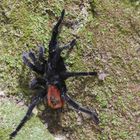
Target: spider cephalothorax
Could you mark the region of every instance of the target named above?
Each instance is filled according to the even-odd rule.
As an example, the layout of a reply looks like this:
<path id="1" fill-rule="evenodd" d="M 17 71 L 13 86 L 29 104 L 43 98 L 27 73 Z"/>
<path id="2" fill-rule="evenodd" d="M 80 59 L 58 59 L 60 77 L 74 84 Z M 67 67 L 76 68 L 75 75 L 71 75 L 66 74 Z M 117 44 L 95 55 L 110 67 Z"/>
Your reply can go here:
<path id="1" fill-rule="evenodd" d="M 65 49 L 71 50 L 75 44 L 76 43 L 75 39 L 66 45 L 62 47 L 59 47 L 57 42 L 57 38 L 59 33 L 59 29 L 63 19 L 65 11 L 63 10 L 61 14 L 60 18 L 55 26 L 54 26 L 51 39 L 49 43 L 49 52 L 48 59 L 47 61 L 44 57 L 45 49 L 43 46 L 39 46 L 39 54 L 37 55 L 31 51 L 23 54 L 23 60 L 25 64 L 26 65 L 32 70 L 38 74 L 39 76 L 32 80 L 30 86 L 31 89 L 35 89 L 38 88 L 39 90 L 30 105 L 26 114 L 17 127 L 14 132 L 13 131 L 10 135 L 11 138 L 15 136 L 16 136 L 17 133 L 23 126 L 30 117 L 33 109 L 37 105 L 44 99 L 47 100 L 48 105 L 52 108 L 55 109 L 62 108 L 64 104 L 64 101 L 71 105 L 75 110 L 83 112 L 91 116 L 96 125 L 97 123 L 98 125 L 99 121 L 98 116 L 95 110 L 92 111 L 80 106 L 73 100 L 67 95 L 67 88 L 65 82 L 66 79 L 70 77 L 77 76 L 97 76 L 97 72 L 68 72 L 66 69 L 63 58 L 60 53 Z"/>

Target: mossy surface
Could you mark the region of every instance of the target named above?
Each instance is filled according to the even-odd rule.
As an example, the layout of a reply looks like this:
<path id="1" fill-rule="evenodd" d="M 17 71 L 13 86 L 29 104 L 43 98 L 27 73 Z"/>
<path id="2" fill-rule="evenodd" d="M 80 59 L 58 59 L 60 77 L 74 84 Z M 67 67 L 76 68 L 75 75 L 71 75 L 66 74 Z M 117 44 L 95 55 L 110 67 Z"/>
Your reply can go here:
<path id="1" fill-rule="evenodd" d="M 10 100 L 6 97 L 1 97 L 0 102 L 0 140 L 9 140 L 9 135 L 15 128 L 18 124 L 19 122 L 25 114 L 27 109 L 27 107 L 22 106 L 19 104 L 18 104 L 12 100 L 12 97 Z M 20 131 L 14 139 L 17 140 L 26 140 L 30 139 L 39 140 L 54 140 L 54 137 L 49 133 L 45 127 L 35 115 L 33 115 L 31 119 L 26 124 L 23 128 L 22 131 Z"/>
<path id="2" fill-rule="evenodd" d="M 22 95 L 28 103 L 30 99 L 30 92 L 28 89 L 28 83 L 33 74 L 28 68 L 23 65 L 21 57 L 21 54 L 25 51 L 36 48 L 36 43 L 42 43 L 47 49 L 51 33 L 51 29 L 58 18 L 63 8 L 66 10 L 66 14 L 63 28 L 60 37 L 59 36 L 60 45 L 63 45 L 76 37 L 77 39 L 77 43 L 69 58 L 66 59 L 67 68 L 71 71 L 96 71 L 105 73 L 107 76 L 103 82 L 101 82 L 96 78 L 91 77 L 83 78 L 69 79 L 67 82 L 69 95 L 79 102 L 84 106 L 91 107 L 95 107 L 99 113 L 100 123 L 99 127 L 94 126 L 93 122 L 83 114 L 78 114 L 66 106 L 61 114 L 60 125 L 53 133 L 59 133 L 65 135 L 67 139 L 82 140 L 88 139 L 89 140 L 133 140 L 139 140 L 140 136 L 140 112 L 139 114 L 140 106 L 140 39 L 140 4 L 139 0 L 87 0 L 80 1 L 78 0 L 63 0 L 59 1 L 55 0 L 48 1 L 24 0 L 19 1 L 15 0 L 12 1 L 4 0 L 0 3 L 0 66 L 0 78 L 1 88 L 7 91 L 7 94 L 20 97 Z M 56 126 L 56 120 L 51 120 L 51 126 Z M 12 119 L 7 120 L 10 127 L 13 124 Z M 1 133 L 6 136 L 5 130 L 1 130 Z M 1 116 L 8 115 L 4 111 Z M 11 130 L 8 126 L 6 132 Z M 6 110 L 9 112 L 10 108 Z M 39 127 L 37 124 L 35 128 Z M 54 114 L 52 110 L 52 115 Z"/>

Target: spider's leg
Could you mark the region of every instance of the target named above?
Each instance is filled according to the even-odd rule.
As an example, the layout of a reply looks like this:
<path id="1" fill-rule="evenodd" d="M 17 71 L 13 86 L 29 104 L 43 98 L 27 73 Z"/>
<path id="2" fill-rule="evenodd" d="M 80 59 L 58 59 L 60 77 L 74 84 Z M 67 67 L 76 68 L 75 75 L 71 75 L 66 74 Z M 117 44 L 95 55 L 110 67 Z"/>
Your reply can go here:
<path id="1" fill-rule="evenodd" d="M 97 72 L 64 72 L 60 74 L 62 78 L 66 79 L 70 77 L 74 77 L 83 76 L 97 76 Z"/>
<path id="2" fill-rule="evenodd" d="M 28 109 L 26 114 L 19 124 L 15 130 L 16 131 L 13 131 L 10 135 L 10 139 L 11 139 L 17 135 L 17 134 L 24 125 L 29 119 L 35 106 L 43 99 L 45 95 L 45 91 L 41 91 L 43 92 L 39 92 L 41 93 L 35 98 L 34 99 L 30 105 Z"/>
<path id="3" fill-rule="evenodd" d="M 72 41 L 63 47 L 62 46 L 61 51 L 63 51 L 65 49 L 69 49 L 70 51 L 74 48 L 73 47 L 76 43 L 76 39 L 73 39 Z"/>
<path id="4" fill-rule="evenodd" d="M 42 52 L 41 48 L 42 49 L 41 47 L 39 51 L 39 56 L 39 60 L 36 59 L 38 58 L 36 58 L 34 53 L 33 53 L 31 50 L 28 54 L 32 61 L 35 65 L 37 67 L 39 68 L 37 69 L 41 69 L 42 67 L 41 62 L 38 61 L 42 59 L 40 58 L 42 57 L 43 59 L 43 54 L 41 54 L 40 53 L 42 53 L 41 50 Z M 44 61 L 43 60 L 43 62 L 44 62 Z"/>
<path id="5" fill-rule="evenodd" d="M 53 66 L 56 66 L 58 62 L 59 62 L 63 59 L 61 59 L 62 57 L 61 56 L 61 52 L 65 49 L 69 49 L 70 52 L 72 50 L 74 45 L 75 45 L 76 41 L 74 38 L 70 43 L 61 48 L 57 48 L 55 52 L 55 54 L 53 58 L 51 64 L 52 62 Z"/>
<path id="6" fill-rule="evenodd" d="M 67 95 L 66 92 L 63 92 L 62 97 L 68 104 L 72 106 L 75 110 L 86 113 L 86 114 L 90 115 L 95 123 L 95 124 L 99 124 L 99 121 L 98 116 L 96 112 L 97 111 L 92 111 L 83 107 L 82 107 Z"/>
<path id="7" fill-rule="evenodd" d="M 52 31 L 52 35 L 49 45 L 49 54 L 51 54 L 56 48 L 57 43 L 57 39 L 59 32 L 59 28 L 63 20 L 65 12 L 65 10 L 62 10 L 61 15 L 57 23 L 54 27 Z"/>
<path id="8" fill-rule="evenodd" d="M 34 66 L 36 65 L 34 65 L 30 62 L 25 54 L 24 53 L 22 57 L 24 64 L 25 64 L 30 68 L 35 71 L 38 72 L 38 69 Z"/>
<path id="9" fill-rule="evenodd" d="M 42 78 L 35 78 L 31 80 L 30 85 L 29 84 L 30 89 L 35 89 L 39 87 L 41 86 L 39 85 L 44 86 L 46 85 L 46 80 Z"/>
<path id="10" fill-rule="evenodd" d="M 41 68 L 40 68 L 36 66 L 28 60 L 27 55 L 25 52 L 22 57 L 24 64 L 25 64 L 34 71 L 38 73 L 43 74 L 44 73 Z"/>
<path id="11" fill-rule="evenodd" d="M 44 70 L 46 61 L 43 57 L 44 52 L 44 48 L 40 46 L 39 48 L 39 52 L 38 61 L 37 59 L 32 51 L 31 50 L 28 54 L 31 59 L 32 60 L 34 64 L 37 68 L 38 69 L 43 72 L 41 73 L 44 73 Z M 40 60 L 40 61 L 39 62 L 39 60 Z"/>
<path id="12" fill-rule="evenodd" d="M 31 59 L 35 65 L 37 62 L 37 58 L 36 58 L 34 53 L 33 53 L 31 50 L 28 54 Z"/>
<path id="13" fill-rule="evenodd" d="M 45 61 L 44 55 L 46 50 L 45 47 L 44 47 L 40 45 L 38 45 L 39 49 L 39 53 L 38 57 L 40 62 L 41 62 L 41 69 L 43 72 L 44 74 L 47 68 L 47 65 L 46 64 L 48 63 L 46 59 Z"/>
<path id="14" fill-rule="evenodd" d="M 76 43 L 76 39 L 73 39 L 70 43 L 63 47 L 63 49 L 67 49 L 68 47 L 69 51 L 68 49 L 67 53 L 65 57 L 67 58 L 71 52 L 73 48 Z"/>
<path id="15" fill-rule="evenodd" d="M 44 56 L 45 48 L 43 46 L 39 45 L 38 44 L 39 50 L 38 59 L 36 58 L 34 52 L 31 51 L 28 53 L 25 53 L 25 56 L 28 57 L 26 55 L 28 54 L 28 55 L 36 67 L 41 71 L 44 71 L 44 66 L 45 68 L 46 59 L 45 61 L 43 54 Z M 44 72 L 42 72 L 42 73 L 43 73 Z"/>
<path id="16" fill-rule="evenodd" d="M 44 62 L 44 57 L 45 49 L 42 45 L 38 45 L 39 49 L 39 60 L 43 62 Z"/>

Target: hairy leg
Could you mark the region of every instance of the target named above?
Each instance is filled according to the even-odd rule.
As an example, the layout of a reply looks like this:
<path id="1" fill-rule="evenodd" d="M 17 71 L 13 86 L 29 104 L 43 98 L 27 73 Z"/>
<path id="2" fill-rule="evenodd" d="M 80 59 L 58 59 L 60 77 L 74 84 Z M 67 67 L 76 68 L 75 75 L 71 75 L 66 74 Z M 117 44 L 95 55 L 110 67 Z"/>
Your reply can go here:
<path id="1" fill-rule="evenodd" d="M 29 86 L 31 90 L 32 88 L 32 90 L 35 89 L 36 89 L 42 86 L 45 86 L 46 84 L 46 80 L 42 78 L 39 77 L 37 78 L 32 79 Z"/>
<path id="2" fill-rule="evenodd" d="M 69 49 L 70 52 L 72 50 L 74 45 L 76 44 L 76 40 L 74 38 L 72 41 L 63 47 L 61 48 L 57 48 L 55 51 L 55 53 L 51 61 L 51 64 L 55 67 L 57 67 L 57 64 L 60 63 L 60 60 L 62 64 L 63 62 L 62 61 L 61 52 L 66 49 Z"/>
<path id="3" fill-rule="evenodd" d="M 17 134 L 24 125 L 29 119 L 35 106 L 43 99 L 45 95 L 45 91 L 41 91 L 43 92 L 40 92 L 38 96 L 34 98 L 28 109 L 28 110 L 26 114 L 19 124 L 15 130 L 16 131 L 13 131 L 10 135 L 10 139 L 11 139 L 17 135 Z"/>
<path id="4" fill-rule="evenodd" d="M 43 62 L 45 61 L 44 57 L 45 49 L 42 45 L 38 45 L 39 51 L 39 56 L 38 56 L 40 61 Z"/>
<path id="5" fill-rule="evenodd" d="M 62 51 L 66 49 L 68 49 L 67 57 L 68 55 L 72 50 L 75 44 L 76 44 L 76 40 L 74 38 L 71 42 L 61 48 L 60 47 L 56 53 L 55 59 L 57 59 L 58 60 L 60 56 Z"/>
<path id="6" fill-rule="evenodd" d="M 40 65 L 36 58 L 33 52 L 30 51 L 29 53 L 23 53 L 22 59 L 23 59 L 24 64 L 25 64 L 34 71 L 40 74 L 44 74 L 44 71 L 45 63 L 41 64 Z M 30 57 L 33 63 L 31 63 L 29 59 L 27 58 Z"/>
<path id="7" fill-rule="evenodd" d="M 98 116 L 96 112 L 97 111 L 92 111 L 83 107 L 82 107 L 67 95 L 66 92 L 63 92 L 62 97 L 64 100 L 76 110 L 82 112 L 83 112 L 91 116 L 91 117 L 95 123 L 95 124 L 99 124 L 99 121 Z"/>
<path id="8" fill-rule="evenodd" d="M 62 10 L 61 15 L 57 23 L 54 27 L 52 31 L 52 35 L 49 45 L 49 55 L 51 55 L 56 48 L 57 42 L 57 38 L 59 33 L 59 29 L 64 17 L 65 11 L 66 10 Z"/>
<path id="9" fill-rule="evenodd" d="M 72 77 L 85 76 L 97 76 L 97 72 L 64 72 L 60 74 L 63 79 L 68 79 L 66 78 Z"/>
<path id="10" fill-rule="evenodd" d="M 72 41 L 63 47 L 62 46 L 61 51 L 64 51 L 62 50 L 67 49 L 72 50 L 74 45 L 76 44 L 76 40 L 74 38 Z"/>
<path id="11" fill-rule="evenodd" d="M 32 51 L 28 52 L 30 53 L 26 53 L 31 59 L 35 65 L 37 63 L 37 59 Z"/>

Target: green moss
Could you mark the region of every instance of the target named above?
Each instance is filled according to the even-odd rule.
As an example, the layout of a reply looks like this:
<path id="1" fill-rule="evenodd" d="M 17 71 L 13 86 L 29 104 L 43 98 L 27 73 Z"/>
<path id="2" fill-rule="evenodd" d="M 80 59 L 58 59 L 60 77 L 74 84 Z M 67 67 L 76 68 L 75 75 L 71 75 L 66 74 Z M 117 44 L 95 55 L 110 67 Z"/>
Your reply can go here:
<path id="1" fill-rule="evenodd" d="M 17 105 L 12 101 L 7 100 L 9 99 L 3 98 L 0 102 L 0 114 L 1 118 L 0 125 L 1 125 L 0 132 L 0 136 L 1 140 L 8 140 L 9 136 L 9 134 L 13 131 L 25 114 L 27 109 L 26 107 L 26 109 Z M 29 139 L 40 140 L 42 139 L 43 140 L 47 138 L 48 140 L 52 140 L 54 139 L 49 133 L 46 129 L 44 125 L 40 122 L 38 118 L 34 116 L 31 117 L 31 118 L 21 130 L 15 138 L 17 140 L 25 140 Z"/>

